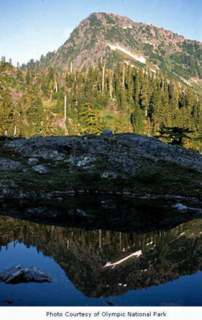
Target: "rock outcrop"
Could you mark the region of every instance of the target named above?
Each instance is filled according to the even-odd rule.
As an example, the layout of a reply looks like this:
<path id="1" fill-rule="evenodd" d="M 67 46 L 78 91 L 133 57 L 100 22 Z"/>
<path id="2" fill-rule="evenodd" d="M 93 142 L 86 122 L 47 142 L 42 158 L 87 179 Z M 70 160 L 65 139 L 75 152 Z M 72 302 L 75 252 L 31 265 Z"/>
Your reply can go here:
<path id="1" fill-rule="evenodd" d="M 18 171 L 22 170 L 22 166 L 18 161 L 14 161 L 6 159 L 0 159 L 0 171 L 8 171 L 6 170 L 14 171 Z"/>
<path id="2" fill-rule="evenodd" d="M 140 194 L 145 196 L 156 195 L 168 195 L 192 197 L 200 198 L 202 189 L 202 156 L 192 151 L 176 146 L 167 145 L 157 139 L 130 133 L 113 135 L 109 130 L 105 130 L 100 136 L 92 135 L 60 137 L 36 137 L 28 139 L 16 139 L 5 144 L 1 147 L 9 153 L 15 154 L 15 162 L 7 160 L 13 166 L 6 166 L 7 171 L 2 172 L 0 179 L 0 197 L 29 198 L 54 195 L 96 192 L 94 193 L 112 193 L 130 195 Z M 23 168 L 23 172 L 11 174 L 15 164 L 16 169 Z M 45 174 L 46 179 L 41 179 L 40 174 Z"/>

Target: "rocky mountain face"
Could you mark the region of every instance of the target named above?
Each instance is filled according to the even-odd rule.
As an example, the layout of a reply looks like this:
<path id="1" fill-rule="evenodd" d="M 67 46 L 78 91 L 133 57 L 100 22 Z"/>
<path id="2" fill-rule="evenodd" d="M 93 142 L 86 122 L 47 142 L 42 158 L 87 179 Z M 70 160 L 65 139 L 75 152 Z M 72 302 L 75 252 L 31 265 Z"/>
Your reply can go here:
<path id="1" fill-rule="evenodd" d="M 202 43 L 185 39 L 184 37 L 175 33 L 151 25 L 134 22 L 126 17 L 112 14 L 102 13 L 93 13 L 86 19 L 82 21 L 72 33 L 69 38 L 58 50 L 48 54 L 40 60 L 38 67 L 43 69 L 55 64 L 62 69 L 69 70 L 72 68 L 81 68 L 83 65 L 88 67 L 93 64 L 100 62 L 106 63 L 106 67 L 112 67 L 120 61 L 129 63 L 135 66 L 149 67 L 154 74 L 159 69 L 172 75 L 185 82 L 188 80 L 189 85 L 201 85 L 200 79 L 202 79 Z"/>

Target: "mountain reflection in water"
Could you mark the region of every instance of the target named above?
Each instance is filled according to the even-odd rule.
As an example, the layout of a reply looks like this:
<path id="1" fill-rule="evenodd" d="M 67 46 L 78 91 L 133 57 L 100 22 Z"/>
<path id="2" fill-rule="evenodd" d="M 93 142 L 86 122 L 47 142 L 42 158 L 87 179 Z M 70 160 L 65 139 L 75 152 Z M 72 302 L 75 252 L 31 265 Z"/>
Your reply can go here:
<path id="1" fill-rule="evenodd" d="M 51 263 L 55 262 L 63 274 L 63 282 L 67 281 L 68 293 L 71 297 L 71 290 L 78 291 L 84 295 L 70 302 L 66 301 L 66 305 L 97 305 L 104 304 L 109 299 L 115 303 L 133 305 L 141 304 L 137 298 L 137 293 L 144 289 L 151 288 L 168 283 L 183 276 L 196 274 L 200 276 L 197 282 L 196 290 L 201 290 L 202 284 L 201 273 L 197 273 L 202 268 L 202 219 L 196 219 L 181 224 L 169 230 L 154 231 L 143 234 L 121 233 L 123 232 L 96 230 L 86 231 L 81 229 L 35 223 L 6 216 L 0 216 L 0 273 L 10 267 L 22 263 L 24 267 L 34 263 L 31 258 L 33 247 L 38 251 L 34 253 L 37 267 L 46 272 L 53 278 L 53 284 L 22 284 L 14 286 L 0 283 L 0 305 L 7 298 L 15 297 L 19 286 L 21 301 L 14 304 L 27 305 L 33 303 L 32 299 L 24 298 L 25 293 L 29 292 L 28 288 L 34 286 L 36 294 L 34 302 L 37 305 L 65 305 L 64 299 L 52 300 L 47 293 L 57 280 L 60 275 L 56 271 L 52 272 Z M 145 301 L 145 305 L 175 304 L 166 297 L 159 298 L 158 293 L 156 293 L 157 300 L 149 298 Z M 202 305 L 202 298 L 194 302 L 192 293 L 190 291 L 190 299 L 186 295 L 186 302 L 181 301 L 179 296 L 179 304 L 190 305 Z M 37 301 L 37 291 L 43 291 L 47 299 Z M 50 265 L 45 261 L 46 257 L 52 258 Z M 129 295 L 124 301 L 127 291 Z M 61 291 L 65 290 L 61 285 Z M 41 257 L 36 259 L 36 255 Z"/>

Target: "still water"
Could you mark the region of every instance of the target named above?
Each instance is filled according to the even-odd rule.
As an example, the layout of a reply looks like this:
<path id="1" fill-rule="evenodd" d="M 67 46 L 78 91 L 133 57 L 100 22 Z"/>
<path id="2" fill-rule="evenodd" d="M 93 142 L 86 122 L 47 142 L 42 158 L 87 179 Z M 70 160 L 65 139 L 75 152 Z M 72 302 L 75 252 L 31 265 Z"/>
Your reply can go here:
<path id="1" fill-rule="evenodd" d="M 202 220 L 198 217 L 186 217 L 185 221 L 176 220 L 174 226 L 169 227 L 171 224 L 167 214 L 160 229 L 159 218 L 156 229 L 148 220 L 147 226 L 143 227 L 139 220 L 148 218 L 148 213 L 143 213 L 145 209 L 141 212 L 141 219 L 133 222 L 133 228 L 130 232 L 115 230 L 100 229 L 96 227 L 88 230 L 66 224 L 33 222 L 6 215 L 0 216 L 0 273 L 20 263 L 24 267 L 34 266 L 46 273 L 52 278 L 52 283 L 25 283 L 14 285 L 0 283 L 0 306 L 8 306 L 8 300 L 13 301 L 9 306 L 105 306 L 109 305 L 122 306 L 202 306 Z M 135 228 L 135 222 L 142 227 Z M 84 212 L 83 207 L 79 212 Z M 107 200 L 101 203 L 106 204 Z M 152 225 L 152 229 L 147 227 Z"/>

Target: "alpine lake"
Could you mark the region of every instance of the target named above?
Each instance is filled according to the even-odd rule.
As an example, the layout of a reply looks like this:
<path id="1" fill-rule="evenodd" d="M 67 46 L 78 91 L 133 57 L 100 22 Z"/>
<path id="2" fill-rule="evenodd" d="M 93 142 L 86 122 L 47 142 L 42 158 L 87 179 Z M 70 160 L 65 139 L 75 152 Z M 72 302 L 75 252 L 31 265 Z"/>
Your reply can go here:
<path id="1" fill-rule="evenodd" d="M 53 202 L 45 200 L 37 203 L 25 201 L 13 202 L 1 202 L 0 229 L 0 274 L 19 264 L 23 267 L 35 267 L 44 272 L 52 279 L 50 283 L 37 283 L 33 282 L 13 284 L 0 283 L 0 306 L 7 306 L 202 306 L 202 215 L 198 204 L 191 204 L 183 203 L 189 208 L 181 212 L 174 207 L 176 203 L 170 200 L 132 199 L 128 197 L 102 196 L 87 196 L 66 197 L 64 201 L 58 200 Z"/>

